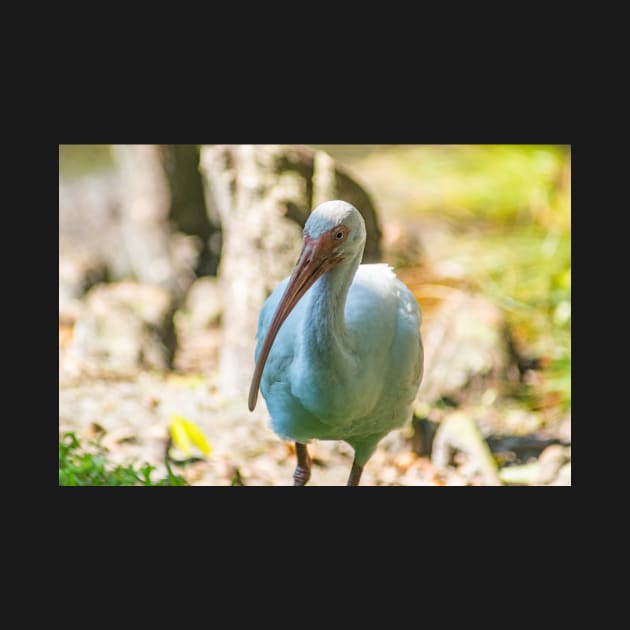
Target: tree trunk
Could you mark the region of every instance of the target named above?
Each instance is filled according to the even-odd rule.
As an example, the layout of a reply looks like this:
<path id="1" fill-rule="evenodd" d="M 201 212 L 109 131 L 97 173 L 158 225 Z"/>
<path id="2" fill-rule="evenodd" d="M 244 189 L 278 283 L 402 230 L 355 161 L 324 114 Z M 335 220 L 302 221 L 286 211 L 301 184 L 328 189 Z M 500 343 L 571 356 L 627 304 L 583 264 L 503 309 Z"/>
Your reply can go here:
<path id="1" fill-rule="evenodd" d="M 119 164 L 122 183 L 122 207 L 121 228 L 123 236 L 123 243 L 128 252 L 134 274 L 140 281 L 157 285 L 174 292 L 176 288 L 175 272 L 170 247 L 170 228 L 168 220 L 171 199 L 159 145 L 113 145 L 113 153 Z"/>
<path id="2" fill-rule="evenodd" d="M 211 253 L 209 247 L 213 234 L 219 230 L 218 225 L 212 223 L 206 211 L 202 180 L 198 168 L 200 148 L 196 145 L 113 145 L 113 152 L 119 166 L 121 182 L 121 232 L 134 275 L 140 281 L 157 285 L 167 289 L 176 297 L 181 298 L 196 276 L 216 273 L 219 251 Z"/>
<path id="3" fill-rule="evenodd" d="M 195 272 L 197 276 L 216 275 L 220 252 L 220 235 L 221 227 L 218 218 L 212 219 L 207 212 L 202 177 L 199 170 L 200 146 L 191 144 L 177 144 L 173 145 L 161 145 L 161 158 L 170 190 L 170 202 L 169 219 L 175 229 L 181 233 L 198 237 L 199 241 L 199 254 Z"/>
<path id="4" fill-rule="evenodd" d="M 218 271 L 223 289 L 224 305 L 220 387 L 225 398 L 246 398 L 254 365 L 255 338 L 260 310 L 265 300 L 280 281 L 291 273 L 301 249 L 303 226 L 313 207 L 326 200 L 342 199 L 354 204 L 366 220 L 367 236 L 364 261 L 373 262 L 380 258 L 380 231 L 374 206 L 366 192 L 327 154 L 304 147 L 273 145 L 218 145 L 203 147 L 201 154 L 201 169 L 206 181 L 206 203 L 211 221 L 221 220 L 223 234 L 222 255 Z"/>

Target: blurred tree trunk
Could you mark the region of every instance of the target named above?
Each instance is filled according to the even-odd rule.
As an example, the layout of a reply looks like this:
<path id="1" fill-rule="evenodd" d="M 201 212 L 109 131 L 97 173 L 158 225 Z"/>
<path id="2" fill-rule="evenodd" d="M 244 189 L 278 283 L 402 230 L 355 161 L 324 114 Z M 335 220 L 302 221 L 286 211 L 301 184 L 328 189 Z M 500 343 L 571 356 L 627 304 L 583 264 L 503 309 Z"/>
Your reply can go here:
<path id="1" fill-rule="evenodd" d="M 199 145 L 113 145 L 113 153 L 118 163 L 122 181 L 121 232 L 134 275 L 141 281 L 164 287 L 177 297 L 181 297 L 196 275 L 216 273 L 219 251 L 210 252 L 209 244 L 220 227 L 212 223 L 206 210 L 203 185 L 199 171 Z"/>
<path id="2" fill-rule="evenodd" d="M 123 243 L 127 250 L 134 274 L 140 281 L 158 285 L 172 291 L 176 289 L 176 278 L 170 245 L 170 229 L 168 218 L 171 200 L 168 183 L 166 179 L 159 145 L 113 145 L 113 153 L 119 165 L 122 184 L 121 227 Z"/>
<path id="3" fill-rule="evenodd" d="M 200 250 L 196 271 L 196 276 L 216 275 L 220 252 L 220 236 L 221 228 L 219 220 L 211 217 L 207 211 L 202 177 L 199 169 L 200 153 L 200 146 L 191 144 L 174 144 L 172 145 L 161 145 L 161 157 L 168 181 L 171 197 L 169 218 L 176 230 L 189 235 L 194 235 L 200 239 Z"/>
<path id="4" fill-rule="evenodd" d="M 303 226 L 312 209 L 321 202 L 334 199 L 343 199 L 353 204 L 362 214 L 366 222 L 367 234 L 364 262 L 374 262 L 380 259 L 380 230 L 375 208 L 369 196 L 356 181 L 324 152 L 291 145 L 218 145 L 203 147 L 201 154 L 201 169 L 206 181 L 207 208 L 212 222 L 222 222 L 223 248 L 219 270 L 224 302 L 220 385 L 223 395 L 229 398 L 246 398 L 254 365 L 255 338 L 260 308 L 277 284 L 291 272 L 301 249 Z"/>

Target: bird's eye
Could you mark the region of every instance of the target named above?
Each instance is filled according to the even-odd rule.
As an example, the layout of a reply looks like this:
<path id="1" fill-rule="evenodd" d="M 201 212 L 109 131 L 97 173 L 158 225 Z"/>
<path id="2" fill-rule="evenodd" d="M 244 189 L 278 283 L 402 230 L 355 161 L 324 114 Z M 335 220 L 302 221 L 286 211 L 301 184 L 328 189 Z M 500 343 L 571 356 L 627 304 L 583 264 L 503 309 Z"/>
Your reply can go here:
<path id="1" fill-rule="evenodd" d="M 343 239 L 344 235 L 344 232 L 340 230 L 340 231 L 337 232 L 335 236 L 336 239 L 339 240 Z"/>

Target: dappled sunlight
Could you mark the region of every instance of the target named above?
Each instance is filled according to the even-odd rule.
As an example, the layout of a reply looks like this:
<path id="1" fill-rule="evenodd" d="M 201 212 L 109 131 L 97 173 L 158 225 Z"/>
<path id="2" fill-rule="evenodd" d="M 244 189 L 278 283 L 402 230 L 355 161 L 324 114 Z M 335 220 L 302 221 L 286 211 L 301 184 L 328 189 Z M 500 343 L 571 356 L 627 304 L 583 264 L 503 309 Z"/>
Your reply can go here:
<path id="1" fill-rule="evenodd" d="M 571 147 L 566 145 L 294 145 L 282 172 L 271 169 L 261 185 L 229 181 L 240 165 L 222 165 L 216 155 L 192 145 L 148 145 L 140 158 L 126 145 L 60 145 L 60 230 L 59 377 L 60 485 L 291 485 L 296 449 L 272 433 L 264 400 L 251 415 L 239 393 L 253 371 L 254 328 L 244 342 L 235 336 L 238 322 L 248 332 L 257 320 L 261 302 L 294 265 L 307 202 L 329 192 L 354 204 L 367 217 L 370 254 L 392 265 L 422 307 L 425 374 L 414 404 L 414 420 L 384 438 L 366 467 L 360 485 L 571 485 Z M 352 449 L 344 442 L 320 441 L 309 445 L 314 469 L 309 485 L 344 485 L 352 459 Z M 234 216 L 245 239 L 255 233 L 262 257 L 248 267 L 245 252 L 234 248 L 234 235 L 225 232 L 226 218 Z M 336 165 L 336 176 L 309 172 L 312 147 L 320 152 L 314 164 Z M 241 289 L 249 292 L 237 309 L 228 302 Z M 278 231 L 259 227 L 277 216 Z M 234 274 L 237 263 L 246 271 Z"/>

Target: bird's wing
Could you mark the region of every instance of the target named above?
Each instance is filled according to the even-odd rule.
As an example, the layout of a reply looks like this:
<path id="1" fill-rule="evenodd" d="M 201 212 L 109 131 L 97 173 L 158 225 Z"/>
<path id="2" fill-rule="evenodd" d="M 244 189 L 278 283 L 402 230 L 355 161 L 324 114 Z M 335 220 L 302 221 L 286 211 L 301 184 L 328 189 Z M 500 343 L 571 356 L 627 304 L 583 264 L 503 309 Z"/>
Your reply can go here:
<path id="1" fill-rule="evenodd" d="M 371 264 L 359 266 L 346 303 L 345 319 L 346 324 L 356 337 L 362 347 L 373 345 L 375 351 L 384 352 L 393 342 L 396 334 L 416 340 L 421 323 L 421 312 L 415 297 L 403 283 L 398 279 L 390 266 L 385 264 Z"/>
<path id="2" fill-rule="evenodd" d="M 355 347 L 362 355 L 363 370 L 357 379 L 364 381 L 361 387 L 365 404 L 373 410 L 368 414 L 386 423 L 383 415 L 392 414 L 392 423 L 401 423 L 407 418 L 397 418 L 393 416 L 407 414 L 407 409 L 415 397 L 422 377 L 423 367 L 423 351 L 420 330 L 422 317 L 416 298 L 396 276 L 387 264 L 360 265 L 350 290 L 346 310 L 346 324 L 353 333 Z"/>

